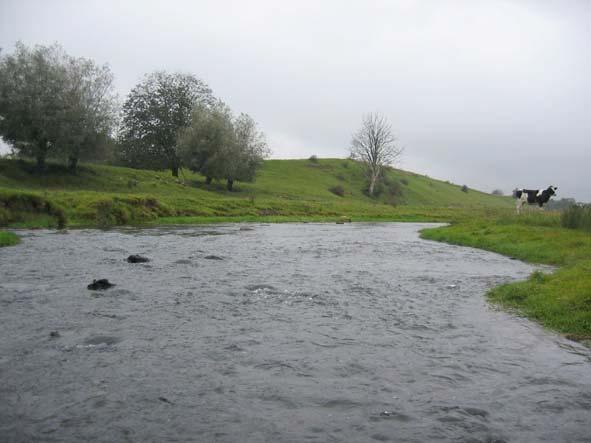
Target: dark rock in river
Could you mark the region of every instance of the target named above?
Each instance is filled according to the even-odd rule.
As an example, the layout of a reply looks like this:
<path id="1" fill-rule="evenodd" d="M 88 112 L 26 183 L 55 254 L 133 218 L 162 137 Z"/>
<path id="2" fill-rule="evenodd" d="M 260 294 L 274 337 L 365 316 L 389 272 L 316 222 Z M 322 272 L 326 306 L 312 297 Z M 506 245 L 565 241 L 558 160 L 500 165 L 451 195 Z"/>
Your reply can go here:
<path id="1" fill-rule="evenodd" d="M 132 255 L 130 255 L 127 259 L 128 262 L 131 263 L 143 263 L 151 261 L 146 257 L 136 254 Z"/>
<path id="2" fill-rule="evenodd" d="M 59 338 L 61 336 L 59 332 L 60 331 L 51 331 L 50 333 L 50 337 L 53 338 Z"/>
<path id="3" fill-rule="evenodd" d="M 106 290 L 116 285 L 111 283 L 106 279 L 100 279 L 98 280 L 93 280 L 93 283 L 90 284 L 86 287 L 90 290 Z"/>
<path id="4" fill-rule="evenodd" d="M 205 259 L 214 260 L 223 260 L 223 258 L 215 255 L 209 255 L 204 257 Z"/>

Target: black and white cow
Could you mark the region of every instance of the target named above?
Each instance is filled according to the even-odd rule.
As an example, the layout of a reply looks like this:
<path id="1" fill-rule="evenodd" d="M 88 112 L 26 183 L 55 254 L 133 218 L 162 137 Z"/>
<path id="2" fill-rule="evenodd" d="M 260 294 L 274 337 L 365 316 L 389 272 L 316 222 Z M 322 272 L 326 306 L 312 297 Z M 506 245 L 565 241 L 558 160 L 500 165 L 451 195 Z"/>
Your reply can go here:
<path id="1" fill-rule="evenodd" d="M 538 204 L 541 209 L 545 203 L 547 203 L 552 196 L 556 194 L 557 187 L 553 186 L 549 186 L 547 189 L 540 191 L 541 190 L 521 189 L 515 189 L 514 196 L 517 200 L 516 208 L 518 215 L 521 211 L 522 207 L 526 204 Z"/>

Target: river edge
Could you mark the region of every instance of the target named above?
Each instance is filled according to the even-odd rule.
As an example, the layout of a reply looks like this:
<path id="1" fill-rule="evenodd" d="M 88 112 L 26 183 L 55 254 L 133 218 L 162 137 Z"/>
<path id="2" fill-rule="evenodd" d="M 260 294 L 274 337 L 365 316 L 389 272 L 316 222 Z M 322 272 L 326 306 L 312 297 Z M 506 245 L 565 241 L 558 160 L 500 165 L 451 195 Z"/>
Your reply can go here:
<path id="1" fill-rule="evenodd" d="M 470 223 L 457 223 L 445 223 L 440 226 L 420 230 L 418 234 L 421 239 L 429 240 L 489 251 L 520 260 L 530 264 L 554 265 L 552 273 L 536 271 L 526 280 L 500 285 L 488 291 L 485 296 L 489 302 L 500 307 L 509 312 L 529 319 L 566 338 L 591 347 L 591 308 L 584 309 L 586 299 L 583 293 L 583 308 L 576 309 L 578 315 L 574 319 L 568 318 L 561 320 L 555 317 L 573 317 L 563 310 L 572 311 L 573 306 L 563 306 L 562 297 L 556 297 L 556 282 L 560 283 L 560 288 L 568 293 L 577 292 L 577 288 L 581 286 L 589 288 L 578 271 L 579 261 L 583 262 L 581 272 L 587 272 L 586 260 L 576 260 L 574 264 L 561 263 L 552 253 L 549 260 L 533 260 L 523 251 L 519 251 L 519 238 L 515 239 L 516 249 L 510 254 L 503 248 L 503 244 L 488 240 L 485 246 L 481 241 L 495 232 L 494 221 L 487 225 L 487 230 L 476 233 Z M 112 226 L 104 229 L 132 228 L 143 229 L 171 226 L 182 226 L 216 224 L 287 223 L 323 223 L 327 224 L 362 223 L 408 223 L 417 222 L 442 223 L 441 221 L 426 220 L 422 218 L 407 220 L 364 219 L 360 220 L 343 217 L 339 218 L 331 217 L 308 217 L 294 219 L 293 217 L 271 217 L 254 220 L 239 220 L 223 217 L 195 219 L 191 217 L 179 223 L 177 218 L 174 223 L 152 223 L 137 225 Z M 17 228 L 6 231 L 9 240 L 0 246 L 17 245 L 20 241 Z M 553 297 L 547 297 L 542 305 L 532 308 L 530 304 L 536 305 L 540 294 L 552 292 Z M 102 229 L 95 226 L 73 226 L 68 229 Z M 475 239 L 480 241 L 475 245 Z"/>
<path id="2" fill-rule="evenodd" d="M 583 232 L 557 227 L 507 225 L 497 220 L 488 222 L 454 223 L 442 227 L 425 229 L 420 232 L 420 238 L 466 247 L 471 247 L 496 253 L 531 264 L 551 265 L 554 269 L 550 272 L 534 271 L 527 280 L 503 284 L 493 288 L 486 293 L 487 300 L 507 311 L 528 319 L 568 339 L 591 348 L 591 278 L 589 274 L 591 267 L 591 236 Z"/>

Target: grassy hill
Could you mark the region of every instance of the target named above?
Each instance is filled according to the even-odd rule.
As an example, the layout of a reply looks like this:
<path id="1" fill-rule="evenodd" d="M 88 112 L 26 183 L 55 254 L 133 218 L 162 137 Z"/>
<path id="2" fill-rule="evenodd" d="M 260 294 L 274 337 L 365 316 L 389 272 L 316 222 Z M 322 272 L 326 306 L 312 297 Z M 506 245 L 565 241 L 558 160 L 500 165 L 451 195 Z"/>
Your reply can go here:
<path id="1" fill-rule="evenodd" d="M 290 220 L 332 220 L 344 217 L 356 220 L 448 220 L 475 210 L 512 208 L 511 199 L 471 190 L 463 192 L 460 186 L 400 170 L 388 169 L 379 196 L 371 198 L 364 194 L 365 180 L 361 165 L 353 161 L 340 159 L 300 160 L 267 160 L 254 183 L 237 183 L 234 193 L 226 191 L 223 182 L 206 186 L 203 177 L 185 170 L 179 179 L 172 177 L 169 171 L 151 171 L 101 165 L 83 164 L 75 175 L 59 164 L 49 164 L 47 172 L 42 175 L 34 174 L 33 163 L 21 160 L 0 159 L 0 226 L 45 226 L 61 222 L 73 226 L 89 226 L 156 222 L 163 223 L 265 220 L 275 221 Z"/>

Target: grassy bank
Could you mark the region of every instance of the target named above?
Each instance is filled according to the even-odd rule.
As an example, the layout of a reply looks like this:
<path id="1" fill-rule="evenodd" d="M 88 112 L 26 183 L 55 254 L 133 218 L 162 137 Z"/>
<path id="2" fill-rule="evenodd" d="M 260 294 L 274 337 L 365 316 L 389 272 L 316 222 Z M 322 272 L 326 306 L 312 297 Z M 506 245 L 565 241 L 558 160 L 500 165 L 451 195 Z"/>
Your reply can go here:
<path id="1" fill-rule="evenodd" d="M 187 223 L 221 221 L 333 221 L 343 217 L 359 220 L 450 220 L 476 212 L 512 208 L 511 199 L 471 190 L 463 193 L 461 186 L 405 171 L 393 169 L 388 170 L 378 196 L 370 198 L 364 192 L 366 180 L 361 166 L 356 162 L 341 159 L 301 160 L 270 160 L 265 162 L 254 183 L 238 183 L 235 192 L 226 191 L 223 183 L 205 184 L 202 176 L 184 170 L 178 179 L 171 176 L 169 171 L 150 171 L 100 165 L 83 164 L 75 175 L 59 164 L 50 164 L 45 175 L 35 174 L 33 162 L 2 159 L 0 163 L 0 226 L 25 227 L 44 227 L 65 224 L 69 226 L 103 226 L 150 223 Z"/>
<path id="2" fill-rule="evenodd" d="M 20 239 L 16 234 L 9 232 L 0 231 L 0 247 L 11 246 L 20 243 Z"/>
<path id="3" fill-rule="evenodd" d="M 518 217 L 510 215 L 489 219 L 464 220 L 447 227 L 426 230 L 421 233 L 423 238 L 488 250 L 533 263 L 549 264 L 559 267 L 554 273 L 535 272 L 527 281 L 502 285 L 491 290 L 488 295 L 490 300 L 506 308 L 512 309 L 532 319 L 573 339 L 589 342 L 591 338 L 591 235 L 583 230 L 566 229 L 560 226 L 560 217 L 556 214 L 537 214 Z"/>

